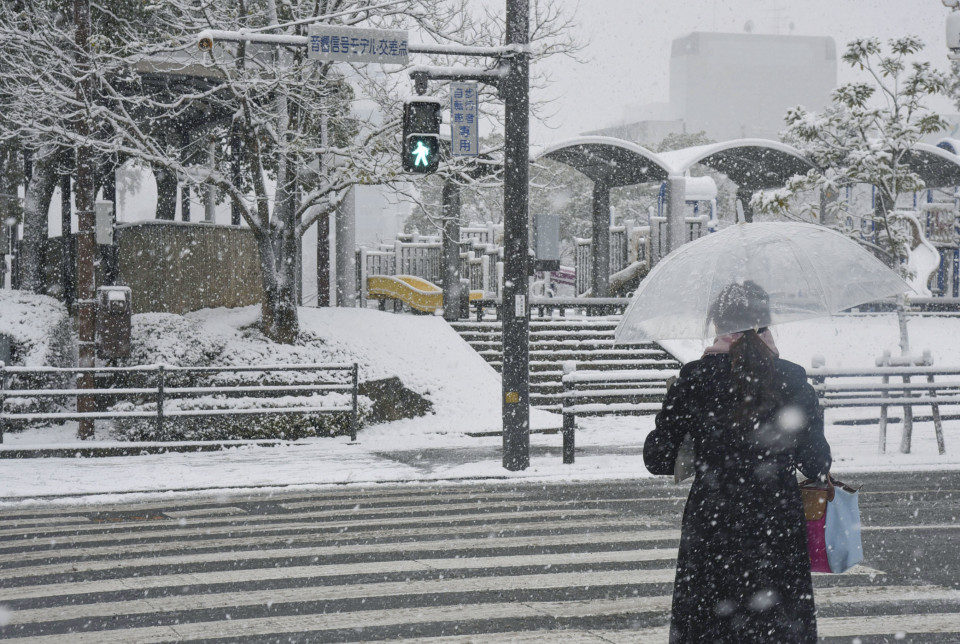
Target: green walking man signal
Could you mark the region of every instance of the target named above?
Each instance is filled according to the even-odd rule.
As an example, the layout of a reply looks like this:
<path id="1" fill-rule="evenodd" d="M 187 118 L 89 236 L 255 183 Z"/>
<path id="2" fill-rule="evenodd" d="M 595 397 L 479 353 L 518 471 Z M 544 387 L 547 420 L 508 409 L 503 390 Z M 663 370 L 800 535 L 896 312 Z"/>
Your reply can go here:
<path id="1" fill-rule="evenodd" d="M 439 133 L 441 121 L 441 105 L 439 100 L 429 97 L 416 97 L 407 100 L 404 105 L 402 141 L 402 163 L 404 171 L 416 173 L 433 173 L 439 165 L 440 149 Z"/>

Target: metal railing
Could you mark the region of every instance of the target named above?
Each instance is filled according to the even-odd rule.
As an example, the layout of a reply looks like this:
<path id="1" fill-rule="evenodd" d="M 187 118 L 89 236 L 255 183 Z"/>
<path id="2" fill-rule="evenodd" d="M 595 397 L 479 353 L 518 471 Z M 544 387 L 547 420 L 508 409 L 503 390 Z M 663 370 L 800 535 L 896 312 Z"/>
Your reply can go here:
<path id="1" fill-rule="evenodd" d="M 868 423 L 878 422 L 879 453 L 885 452 L 890 408 L 903 407 L 903 435 L 901 451 L 910 452 L 914 416 L 913 411 L 914 406 L 929 406 L 939 453 L 944 455 L 945 449 L 941 411 L 943 407 L 960 407 L 960 368 L 929 366 L 878 366 L 879 367 L 841 369 L 837 368 L 815 367 L 808 370 L 807 374 L 824 408 L 876 408 L 879 412 L 879 419 L 865 419 Z M 899 378 L 902 382 L 891 382 L 891 378 Z"/>
<path id="2" fill-rule="evenodd" d="M 122 367 L 71 368 L 6 366 L 0 362 L 0 444 L 9 423 L 61 422 L 71 420 L 154 419 L 157 433 L 161 433 L 168 419 L 182 417 L 350 413 L 350 439 L 355 441 L 359 422 L 358 401 L 358 364 L 324 364 L 206 367 L 184 367 L 161 365 Z M 278 395 L 298 395 L 306 400 L 294 406 L 261 406 L 249 408 L 219 408 L 177 409 L 171 402 L 200 396 L 247 397 L 251 394 L 259 394 L 258 400 L 267 402 Z M 184 386 L 176 381 L 190 376 L 237 374 L 270 374 L 296 371 L 304 381 L 270 385 L 244 381 L 242 377 L 233 381 L 205 386 Z M 128 386 L 81 389 L 74 387 L 41 387 L 31 384 L 43 379 L 69 378 L 88 373 L 111 376 L 121 381 L 140 378 L 153 382 L 152 386 Z M 47 400 L 60 410 L 46 412 L 22 412 L 8 409 L 11 400 L 24 399 Z M 96 402 L 103 399 L 111 399 L 116 403 L 134 400 L 139 404 L 154 403 L 156 410 L 104 410 Z M 341 392 L 349 396 L 350 404 L 317 405 L 316 393 Z M 75 400 L 74 410 L 64 409 Z"/>

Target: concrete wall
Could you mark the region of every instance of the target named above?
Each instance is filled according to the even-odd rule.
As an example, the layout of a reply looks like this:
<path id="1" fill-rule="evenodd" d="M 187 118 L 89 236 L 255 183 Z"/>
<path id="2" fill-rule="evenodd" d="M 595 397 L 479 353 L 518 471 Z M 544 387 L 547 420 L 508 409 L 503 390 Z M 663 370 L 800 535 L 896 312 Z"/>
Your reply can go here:
<path id="1" fill-rule="evenodd" d="M 259 267 L 259 252 L 250 229 L 200 223 L 166 222 L 151 221 L 117 225 L 119 283 L 131 287 L 133 312 L 168 312 L 181 314 L 203 308 L 222 307 L 236 307 L 259 304 L 262 298 L 262 286 Z"/>

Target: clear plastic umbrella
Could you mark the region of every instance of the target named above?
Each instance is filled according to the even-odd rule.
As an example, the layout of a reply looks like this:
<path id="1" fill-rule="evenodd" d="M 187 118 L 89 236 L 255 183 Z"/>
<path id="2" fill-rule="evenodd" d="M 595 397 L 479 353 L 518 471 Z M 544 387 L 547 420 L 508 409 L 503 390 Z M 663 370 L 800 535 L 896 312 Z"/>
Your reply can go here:
<path id="1" fill-rule="evenodd" d="M 733 283 L 755 282 L 769 297 L 769 318 L 763 322 L 770 325 L 827 316 L 855 306 L 913 290 L 903 279 L 854 241 L 823 226 L 801 223 L 766 222 L 739 224 L 682 246 L 663 258 L 640 284 L 615 333 L 617 343 L 625 344 L 666 339 L 704 339 L 757 326 L 749 322 L 724 321 L 718 324 L 709 314 L 722 289 Z"/>

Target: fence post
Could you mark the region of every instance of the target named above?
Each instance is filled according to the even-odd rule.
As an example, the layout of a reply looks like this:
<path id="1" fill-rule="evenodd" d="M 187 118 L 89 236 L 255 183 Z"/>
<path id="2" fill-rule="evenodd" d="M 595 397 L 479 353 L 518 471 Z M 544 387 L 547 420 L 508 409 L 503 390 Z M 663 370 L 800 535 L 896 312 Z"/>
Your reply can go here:
<path id="1" fill-rule="evenodd" d="M 355 443 L 357 439 L 358 421 L 358 364 L 354 362 L 352 369 L 352 411 L 350 428 L 351 432 L 351 441 Z"/>
<path id="2" fill-rule="evenodd" d="M 575 457 L 575 438 L 576 420 L 571 408 L 571 396 L 573 389 L 572 383 L 564 376 L 576 374 L 576 364 L 568 362 L 563 364 L 563 375 L 562 379 L 563 387 L 562 410 L 562 428 L 563 440 L 562 455 L 564 464 L 570 464 L 574 463 Z"/>
<path id="3" fill-rule="evenodd" d="M 904 413 L 902 434 L 901 439 L 900 452 L 905 454 L 910 453 L 913 427 L 912 406 L 906 403 L 903 407 L 903 413 Z M 902 376 L 904 384 L 909 384 L 912 378 L 908 375 Z M 908 400 L 911 396 L 909 388 L 905 388 L 904 399 Z"/>
<path id="4" fill-rule="evenodd" d="M 157 386 L 157 396 L 156 400 L 157 410 L 157 417 L 156 426 L 158 439 L 162 439 L 162 435 L 164 423 L 164 415 L 163 410 L 165 397 L 164 393 L 165 379 L 165 370 L 164 365 L 158 365 Z"/>
<path id="5" fill-rule="evenodd" d="M 889 392 L 885 387 L 881 392 L 880 418 L 879 421 L 879 453 L 883 454 L 886 450 L 888 413 L 888 405 L 882 400 L 889 398 Z M 889 384 L 889 375 L 882 376 L 882 384 Z"/>
<path id="6" fill-rule="evenodd" d="M 359 283 L 358 288 L 360 299 L 360 304 L 361 308 L 366 308 L 368 290 L 367 289 L 368 266 L 367 251 L 365 247 L 361 246 L 357 252 L 358 257 L 357 262 L 357 268 L 359 275 Z"/>
<path id="7" fill-rule="evenodd" d="M 938 403 L 934 401 L 931 404 L 931 411 L 934 423 L 935 433 L 939 455 L 945 454 L 945 447 L 941 417 Z M 929 394 L 932 399 L 936 399 L 936 390 L 934 386 L 930 387 Z M 927 380 L 932 386 L 934 383 L 934 374 L 929 374 Z M 0 442 L 2 442 L 2 434 L 0 434 Z"/>

